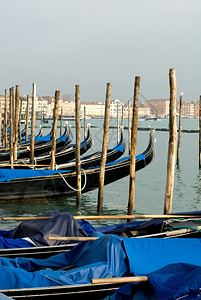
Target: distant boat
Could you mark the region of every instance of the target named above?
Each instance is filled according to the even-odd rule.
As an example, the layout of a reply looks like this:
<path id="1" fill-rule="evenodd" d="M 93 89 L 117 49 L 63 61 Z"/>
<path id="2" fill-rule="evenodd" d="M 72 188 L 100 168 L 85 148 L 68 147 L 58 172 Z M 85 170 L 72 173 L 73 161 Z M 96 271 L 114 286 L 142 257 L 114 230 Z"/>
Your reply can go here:
<path id="1" fill-rule="evenodd" d="M 155 121 L 159 118 L 156 117 L 148 117 L 150 118 L 145 118 L 145 121 L 151 121 L 149 120 L 153 121 L 151 120 Z"/>
<path id="2" fill-rule="evenodd" d="M 44 118 L 43 119 L 43 123 L 48 123 L 48 119 Z"/>
<path id="3" fill-rule="evenodd" d="M 64 120 L 71 120 L 75 121 L 76 120 L 76 116 L 74 115 L 63 115 L 62 118 Z M 80 116 L 80 120 L 84 119 L 83 118 L 83 116 Z"/>

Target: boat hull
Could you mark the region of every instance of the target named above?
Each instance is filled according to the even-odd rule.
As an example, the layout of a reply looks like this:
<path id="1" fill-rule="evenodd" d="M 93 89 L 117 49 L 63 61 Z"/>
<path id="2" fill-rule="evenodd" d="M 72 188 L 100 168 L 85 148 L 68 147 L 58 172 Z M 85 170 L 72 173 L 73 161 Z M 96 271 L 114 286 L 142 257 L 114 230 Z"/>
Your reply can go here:
<path id="1" fill-rule="evenodd" d="M 64 199 L 76 195 L 76 172 L 67 171 L 53 175 L 23 178 L 19 178 L 6 182 L 0 182 L 0 201 L 26 201 L 49 200 L 55 200 Z M 130 157 L 121 159 L 113 163 L 106 164 L 105 169 L 105 178 L 104 185 L 107 185 L 127 176 L 130 174 Z M 100 167 L 95 167 L 86 169 L 81 173 L 82 193 L 86 193 L 99 187 L 99 181 Z M 136 171 L 139 171 L 151 163 L 155 155 L 155 151 L 153 137 L 151 137 L 148 147 L 145 151 L 142 159 L 140 158 L 136 160 Z"/>

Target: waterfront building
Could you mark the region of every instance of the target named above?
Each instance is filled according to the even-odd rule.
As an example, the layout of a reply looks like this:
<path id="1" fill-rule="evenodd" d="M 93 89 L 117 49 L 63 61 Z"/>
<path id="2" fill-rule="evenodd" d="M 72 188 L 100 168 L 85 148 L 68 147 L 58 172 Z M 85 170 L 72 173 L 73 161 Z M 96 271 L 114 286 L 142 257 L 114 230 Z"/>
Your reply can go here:
<path id="1" fill-rule="evenodd" d="M 81 102 L 81 115 L 84 115 L 84 106 L 86 111 L 86 116 L 91 117 L 98 117 L 102 118 L 104 117 L 105 109 L 105 104 L 101 102 Z"/>
<path id="2" fill-rule="evenodd" d="M 150 115 L 155 116 L 163 117 L 167 117 L 169 114 L 169 106 L 170 100 L 168 99 L 152 99 L 144 102 L 144 107 L 149 107 L 150 109 Z"/>
<path id="3" fill-rule="evenodd" d="M 139 104 L 138 114 L 139 118 L 148 117 L 169 117 L 169 99 L 152 99 L 150 100 L 146 100 L 143 104 Z M 54 102 L 54 96 L 37 96 L 35 99 L 35 107 L 36 115 L 39 119 L 42 110 L 43 116 L 51 118 L 53 116 Z M 87 118 L 88 117 L 104 118 L 105 110 L 105 103 L 99 102 L 88 102 L 81 102 L 80 112 L 83 118 L 84 112 L 84 108 L 85 106 Z M 117 108 L 119 104 L 119 117 L 122 118 L 122 111 L 125 118 L 129 117 L 128 116 L 128 111 L 130 111 L 130 116 L 132 119 L 132 114 L 133 108 L 131 102 L 128 109 L 128 104 L 122 103 L 119 99 L 111 100 L 110 109 L 110 118 L 117 118 Z M 182 117 L 186 117 L 191 118 L 199 117 L 199 100 L 195 100 L 191 102 L 182 102 Z M 67 101 L 61 98 L 60 97 L 59 104 L 58 114 L 61 115 L 61 109 L 64 117 L 75 117 L 75 102 L 71 100 Z M 22 105 L 22 118 L 24 118 L 26 110 L 27 102 L 27 96 L 20 97 Z M 2 110 L 2 116 L 4 116 L 5 102 L 5 95 L 0 95 L 0 98 Z M 32 98 L 30 95 L 29 108 L 29 113 L 31 116 L 32 106 Z M 9 112 L 9 94 L 7 97 L 7 109 Z M 177 114 L 179 111 L 179 101 L 177 101 Z"/>

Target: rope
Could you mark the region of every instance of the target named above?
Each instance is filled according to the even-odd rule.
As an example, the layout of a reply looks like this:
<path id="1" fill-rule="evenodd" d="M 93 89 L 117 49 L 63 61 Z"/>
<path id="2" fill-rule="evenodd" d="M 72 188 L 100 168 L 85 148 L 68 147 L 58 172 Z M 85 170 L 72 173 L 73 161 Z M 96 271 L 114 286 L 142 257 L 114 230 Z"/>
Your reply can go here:
<path id="1" fill-rule="evenodd" d="M 20 149 L 18 147 L 17 158 L 20 154 Z"/>
<path id="2" fill-rule="evenodd" d="M 80 189 L 76 189 L 70 185 L 69 184 L 61 173 L 58 174 L 62 177 L 62 178 L 68 187 L 77 192 L 78 191 L 82 191 L 86 186 L 87 178 L 86 173 L 87 172 L 83 169 L 80 170 L 83 171 L 85 178 L 84 186 L 79 190 Z"/>
<path id="3" fill-rule="evenodd" d="M 169 230 L 184 229 L 192 229 L 190 230 L 201 232 L 201 230 L 195 227 L 194 229 L 194 227 L 186 226 L 180 226 L 178 227 L 172 227 L 168 228 Z"/>
<path id="4" fill-rule="evenodd" d="M 190 230 L 201 232 L 201 230 L 195 227 L 188 226 L 184 226 L 172 227 L 167 226 L 168 230 L 183 229 L 192 229 Z M 181 218 L 177 219 L 172 220 L 171 224 L 172 223 L 176 223 L 174 222 L 183 223 L 187 220 L 184 218 Z M 192 221 L 201 222 L 201 220 L 199 219 L 188 219 L 188 221 Z"/>

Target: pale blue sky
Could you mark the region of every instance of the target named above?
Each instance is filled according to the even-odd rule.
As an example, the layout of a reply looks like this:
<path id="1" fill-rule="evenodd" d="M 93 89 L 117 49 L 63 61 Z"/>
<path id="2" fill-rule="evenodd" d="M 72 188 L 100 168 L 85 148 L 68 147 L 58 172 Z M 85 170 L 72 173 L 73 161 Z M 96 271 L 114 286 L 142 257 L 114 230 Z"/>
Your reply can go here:
<path id="1" fill-rule="evenodd" d="M 199 98 L 201 91 L 201 0 L 195 0 L 42 0 L 0 0 L 0 36 L 1 40 L 0 53 L 0 94 L 4 94 L 4 90 L 19 83 L 20 87 L 20 94 L 31 94 L 32 85 L 35 81 L 37 88 L 37 95 L 53 95 L 56 89 L 61 91 L 61 95 L 68 93 L 74 95 L 75 85 L 79 84 L 81 88 L 81 101 L 105 101 L 106 82 L 112 82 L 112 99 L 117 98 L 126 103 L 133 95 L 134 76 L 141 76 L 141 84 L 140 91 L 148 99 L 169 97 L 169 68 L 176 68 L 178 96 L 184 91 L 183 101 L 192 101 Z"/>

